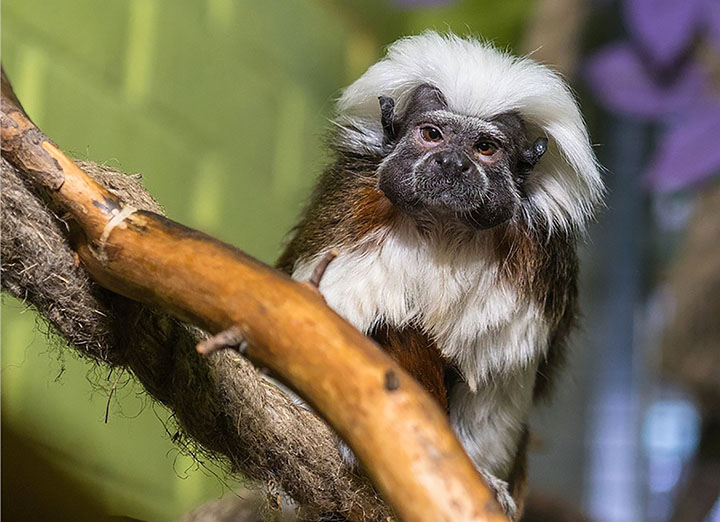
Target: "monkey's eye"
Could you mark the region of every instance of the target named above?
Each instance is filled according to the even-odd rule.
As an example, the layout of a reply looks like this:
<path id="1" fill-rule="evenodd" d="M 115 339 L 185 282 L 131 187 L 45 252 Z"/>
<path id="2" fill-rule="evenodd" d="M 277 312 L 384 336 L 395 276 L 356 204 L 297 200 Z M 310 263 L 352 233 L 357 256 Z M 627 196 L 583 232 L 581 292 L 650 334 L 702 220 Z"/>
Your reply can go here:
<path id="1" fill-rule="evenodd" d="M 498 148 L 494 143 L 487 141 L 481 141 L 476 144 L 476 149 L 481 155 L 486 156 L 492 156 L 496 152 Z"/>
<path id="2" fill-rule="evenodd" d="M 435 127 L 431 126 L 425 126 L 420 129 L 422 138 L 426 141 L 435 143 L 441 141 L 443 138 L 441 131 Z"/>

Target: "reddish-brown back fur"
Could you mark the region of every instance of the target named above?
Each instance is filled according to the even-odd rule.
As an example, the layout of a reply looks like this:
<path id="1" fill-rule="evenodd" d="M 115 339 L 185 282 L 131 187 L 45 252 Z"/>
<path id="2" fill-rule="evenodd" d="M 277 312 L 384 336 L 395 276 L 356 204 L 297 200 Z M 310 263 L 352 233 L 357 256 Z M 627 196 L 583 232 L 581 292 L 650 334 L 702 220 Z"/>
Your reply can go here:
<path id="1" fill-rule="evenodd" d="M 372 337 L 411 375 L 434 396 L 443 409 L 447 411 L 448 403 L 445 376 L 447 364 L 434 343 L 427 334 L 414 327 L 407 327 L 401 330 L 396 330 L 386 326 L 381 326 L 373 332 Z"/>

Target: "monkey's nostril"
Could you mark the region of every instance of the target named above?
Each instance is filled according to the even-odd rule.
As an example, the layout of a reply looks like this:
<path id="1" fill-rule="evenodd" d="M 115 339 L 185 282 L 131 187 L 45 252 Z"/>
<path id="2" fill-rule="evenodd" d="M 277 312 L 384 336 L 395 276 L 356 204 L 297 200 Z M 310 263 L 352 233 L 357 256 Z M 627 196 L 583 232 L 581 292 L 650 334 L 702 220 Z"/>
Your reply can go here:
<path id="1" fill-rule="evenodd" d="M 467 174 L 473 169 L 473 163 L 466 155 L 453 152 L 447 153 L 439 153 L 433 158 L 435 163 L 447 172 L 452 172 L 458 174 Z"/>

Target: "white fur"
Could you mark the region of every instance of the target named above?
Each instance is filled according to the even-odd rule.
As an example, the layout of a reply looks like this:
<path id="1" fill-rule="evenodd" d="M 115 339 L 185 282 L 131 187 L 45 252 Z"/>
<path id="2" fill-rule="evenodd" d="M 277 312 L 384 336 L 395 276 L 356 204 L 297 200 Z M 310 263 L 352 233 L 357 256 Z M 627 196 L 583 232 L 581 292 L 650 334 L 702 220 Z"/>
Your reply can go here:
<path id="1" fill-rule="evenodd" d="M 320 289 L 328 304 L 361 331 L 368 332 L 375 324 L 382 322 L 396 328 L 412 325 L 419 326 L 432 335 L 443 354 L 457 366 L 465 382 L 457 385 L 450 395 L 451 420 L 466 449 L 477 465 L 504 478 L 511 467 L 515 447 L 532 401 L 532 391 L 537 364 L 546 351 L 549 328 L 537 305 L 528 298 L 521 298 L 511 285 L 498 277 L 498 265 L 487 250 L 485 234 L 479 233 L 472 239 L 457 243 L 454 231 L 438 228 L 432 237 L 421 236 L 411 221 L 407 221 L 371 236 L 351 250 L 343 250 L 329 266 L 320 283 Z M 318 258 L 300 260 L 293 274 L 294 279 L 308 280 Z"/>
<path id="2" fill-rule="evenodd" d="M 450 421 L 477 467 L 507 479 L 531 403 L 537 367 L 548 349 L 549 327 L 537 303 L 528 296 L 519 294 L 512 283 L 500 277 L 498 263 L 490 250 L 487 233 L 452 230 L 448 224 L 437 223 L 429 229 L 431 237 L 421 236 L 409 217 L 365 238 L 360 245 L 330 245 L 341 247 L 340 255 L 331 263 L 319 286 L 329 305 L 364 333 L 381 321 L 393 327 L 419 326 L 431 335 L 444 355 L 456 365 L 464 379 L 449 392 Z M 523 206 L 524 216 L 531 226 L 541 221 L 551 234 L 554 229 L 581 231 L 602 196 L 603 188 L 599 171 L 580 112 L 568 87 L 555 72 L 526 58 L 514 58 L 478 40 L 428 33 L 395 42 L 385 57 L 345 90 L 339 101 L 337 124 L 341 129 L 343 145 L 362 153 L 384 154 L 378 95 L 391 96 L 401 111 L 409 93 L 420 84 L 431 83 L 445 95 L 451 113 L 486 118 L 516 110 L 526 121 L 530 139 L 547 135 L 550 145 L 523 188 L 528 200 Z M 307 280 L 319 258 L 298 260 L 292 277 Z"/>
<path id="3" fill-rule="evenodd" d="M 510 111 L 517 111 L 525 120 L 533 137 L 544 135 L 549 138 L 549 149 L 534 169 L 525 189 L 530 203 L 524 210 L 533 214 L 527 218 L 530 224 L 542 219 L 549 229 L 582 229 L 602 197 L 603 186 L 597 162 L 592 150 L 583 120 L 571 91 L 558 74 L 528 58 L 517 58 L 493 48 L 489 43 L 428 32 L 400 40 L 390 46 L 385 58 L 369 68 L 367 72 L 344 91 L 338 103 L 338 123 L 345 131 L 347 142 L 360 151 L 379 150 L 383 139 L 378 99 L 380 95 L 392 97 L 401 108 L 409 93 L 418 85 L 430 83 L 442 91 L 452 112 L 484 118 Z"/>
<path id="4" fill-rule="evenodd" d="M 497 477 L 507 480 L 513 464 L 519 438 L 522 434 L 532 402 L 536 370 L 535 365 L 520 370 L 510 378 L 483 386 L 474 392 L 465 382 L 459 382 L 451 391 L 449 397 L 449 408 L 451 424 L 469 455 L 479 469 L 487 470 Z"/>

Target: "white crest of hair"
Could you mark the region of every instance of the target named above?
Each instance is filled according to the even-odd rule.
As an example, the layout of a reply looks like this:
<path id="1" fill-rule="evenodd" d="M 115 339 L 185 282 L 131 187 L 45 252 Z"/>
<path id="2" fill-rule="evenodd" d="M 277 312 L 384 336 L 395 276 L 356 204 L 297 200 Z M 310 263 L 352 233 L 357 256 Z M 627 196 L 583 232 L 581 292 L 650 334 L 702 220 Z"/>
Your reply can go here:
<path id="1" fill-rule="evenodd" d="M 361 152 L 381 150 L 383 138 L 378 96 L 391 96 L 400 109 L 412 90 L 422 84 L 431 84 L 440 90 L 446 98 L 450 112 L 487 119 L 511 110 L 519 113 L 527 123 L 531 139 L 545 135 L 549 140 L 549 148 L 534 169 L 526 185 L 528 204 L 523 209 L 528 223 L 532 226 L 540 220 L 546 224 L 549 232 L 557 228 L 568 231 L 582 230 L 599 203 L 603 193 L 603 186 L 598 163 L 592 150 L 586 128 L 574 97 L 567 85 L 556 72 L 528 58 L 518 58 L 497 49 L 490 44 L 476 39 L 428 32 L 420 35 L 401 39 L 389 47 L 385 58 L 369 68 L 361 77 L 344 91 L 338 102 L 338 123 L 345 131 L 346 143 Z"/>

